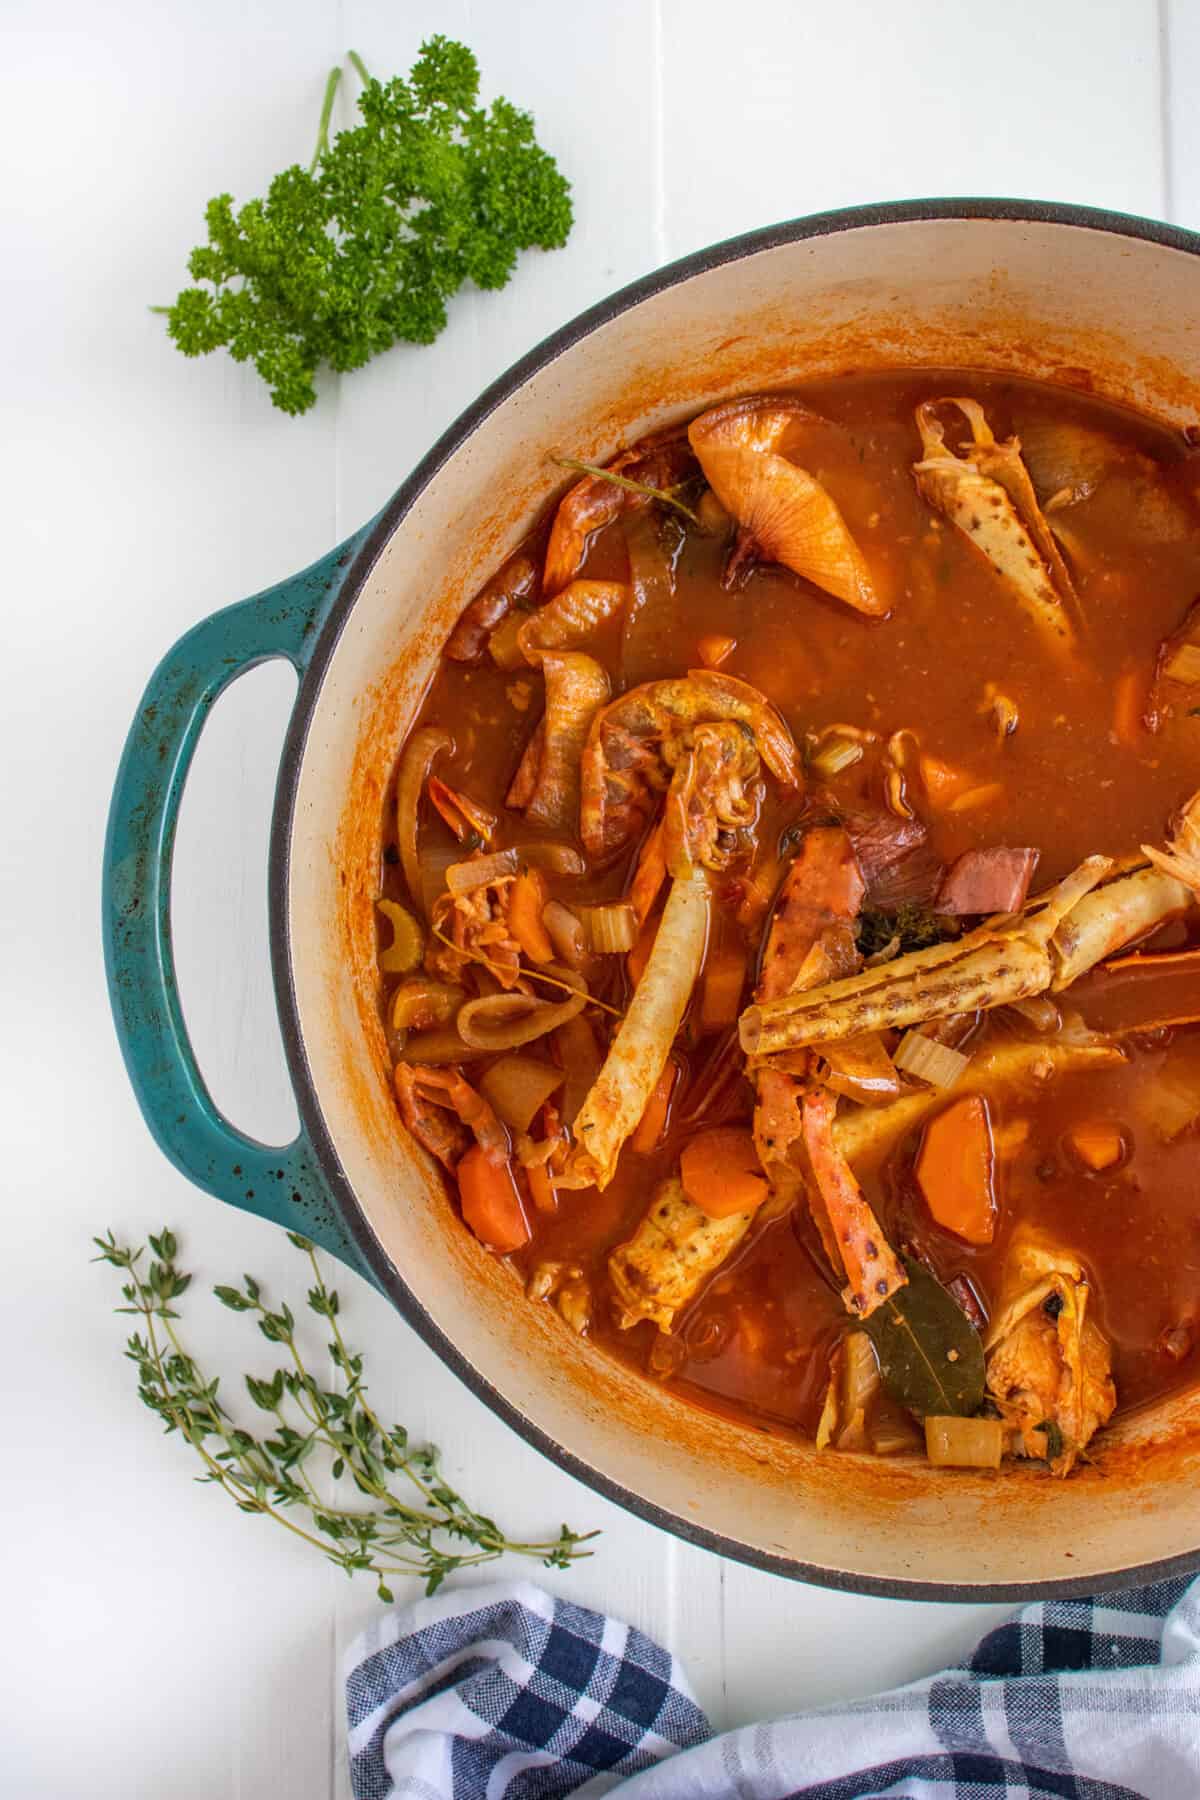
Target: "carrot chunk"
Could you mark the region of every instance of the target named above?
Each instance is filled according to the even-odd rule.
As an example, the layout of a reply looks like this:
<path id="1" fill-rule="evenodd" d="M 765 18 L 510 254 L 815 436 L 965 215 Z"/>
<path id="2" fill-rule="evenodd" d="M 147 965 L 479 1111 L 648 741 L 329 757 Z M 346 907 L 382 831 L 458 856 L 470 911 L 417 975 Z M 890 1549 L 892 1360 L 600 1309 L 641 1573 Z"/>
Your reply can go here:
<path id="1" fill-rule="evenodd" d="M 700 638 L 697 643 L 698 656 L 705 667 L 716 668 L 731 655 L 736 646 L 736 640 L 731 637 L 718 634 L 710 634 Z"/>
<path id="2" fill-rule="evenodd" d="M 647 1103 L 641 1119 L 630 1140 L 630 1149 L 640 1154 L 649 1154 L 657 1148 L 663 1137 L 673 1091 L 678 1074 L 678 1065 L 668 1059 Z"/>
<path id="3" fill-rule="evenodd" d="M 705 966 L 701 991 L 700 1024 L 703 1032 L 712 1032 L 731 1024 L 738 1017 L 746 973 L 745 957 L 741 951 L 730 948 L 710 953 Z"/>
<path id="4" fill-rule="evenodd" d="M 1124 1154 L 1124 1142 L 1120 1130 L 1109 1121 L 1095 1120 L 1081 1122 L 1072 1127 L 1067 1136 L 1068 1144 L 1081 1163 L 1090 1171 L 1098 1173 L 1117 1164 Z"/>
<path id="5" fill-rule="evenodd" d="M 694 1204 L 711 1217 L 718 1219 L 756 1210 L 768 1196 L 768 1185 L 758 1162 L 752 1134 L 742 1127 L 717 1127 L 701 1133 L 686 1146 L 681 1157 L 680 1177 L 685 1191 Z"/>
<path id="6" fill-rule="evenodd" d="M 920 758 L 920 772 L 931 807 L 935 810 L 949 808 L 956 799 L 979 785 L 976 778 L 968 772 L 958 768 L 931 754 L 922 754 Z"/>
<path id="7" fill-rule="evenodd" d="M 916 1164 L 917 1180 L 935 1221 L 968 1243 L 986 1245 L 992 1242 L 997 1217 L 993 1181 L 993 1146 L 987 1101 L 980 1095 L 957 1099 L 927 1125 Z"/>
<path id="8" fill-rule="evenodd" d="M 639 926 L 644 925 L 667 876 L 663 827 L 660 822 L 653 829 L 643 844 L 629 895 Z"/>
<path id="9" fill-rule="evenodd" d="M 558 1207 L 557 1191 L 553 1180 L 553 1176 L 548 1164 L 533 1164 L 526 1170 L 526 1174 L 530 1192 L 536 1208 L 541 1214 L 554 1214 Z"/>
<path id="10" fill-rule="evenodd" d="M 549 897 L 545 878 L 538 869 L 529 869 L 516 876 L 510 893 L 507 916 L 510 933 L 532 963 L 545 964 L 554 960 L 554 948 L 543 922 L 543 911 Z"/>
<path id="11" fill-rule="evenodd" d="M 481 1145 L 470 1148 L 459 1162 L 455 1171 L 464 1220 L 482 1243 L 498 1254 L 508 1254 L 528 1242 L 531 1234 L 510 1162 L 489 1156 Z"/>

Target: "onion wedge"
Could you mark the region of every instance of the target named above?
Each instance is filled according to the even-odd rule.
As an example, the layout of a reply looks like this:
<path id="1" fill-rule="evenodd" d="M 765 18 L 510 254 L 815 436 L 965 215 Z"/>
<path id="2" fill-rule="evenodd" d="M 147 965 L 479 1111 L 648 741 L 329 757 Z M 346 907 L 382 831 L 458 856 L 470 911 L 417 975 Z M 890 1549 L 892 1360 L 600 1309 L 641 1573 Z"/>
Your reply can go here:
<path id="1" fill-rule="evenodd" d="M 1018 1043 L 1013 1041 L 977 1052 L 955 1086 L 955 1095 L 983 1093 L 989 1095 L 1008 1090 L 1034 1091 L 1059 1074 L 1119 1067 L 1126 1059 L 1120 1048 L 1109 1044 Z M 876 1167 L 892 1149 L 930 1114 L 945 1104 L 945 1093 L 933 1087 L 910 1093 L 886 1106 L 844 1110 L 834 1123 L 833 1138 L 841 1154 L 855 1167 Z"/>
<path id="2" fill-rule="evenodd" d="M 396 811 L 398 844 L 406 886 L 413 903 L 420 904 L 423 897 L 418 841 L 418 820 L 419 808 L 426 781 L 437 758 L 445 753 L 453 753 L 454 741 L 448 732 L 436 727 L 426 727 L 414 733 L 405 746 L 398 775 Z"/>
<path id="3" fill-rule="evenodd" d="M 689 428 L 689 439 L 715 495 L 740 526 L 744 547 L 763 560 L 778 562 L 862 613 L 880 617 L 888 608 L 876 591 L 865 560 L 832 496 L 806 469 L 789 460 L 786 450 L 803 447 L 804 427 L 828 429 L 827 423 L 795 400 L 765 396 L 733 401 L 703 414 Z"/>

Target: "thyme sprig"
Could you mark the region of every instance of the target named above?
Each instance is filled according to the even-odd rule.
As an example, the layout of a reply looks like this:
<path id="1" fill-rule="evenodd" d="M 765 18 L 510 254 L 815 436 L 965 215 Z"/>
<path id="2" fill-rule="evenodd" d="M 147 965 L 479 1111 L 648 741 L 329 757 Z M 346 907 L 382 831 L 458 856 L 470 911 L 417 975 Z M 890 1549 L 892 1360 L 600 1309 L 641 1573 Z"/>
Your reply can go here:
<path id="1" fill-rule="evenodd" d="M 674 510 L 695 525 L 699 525 L 698 515 L 677 496 L 686 490 L 688 483 L 671 488 L 659 488 L 622 475 L 610 469 L 569 457 L 557 456 L 551 459 L 561 467 L 605 481 L 626 491 L 648 498 Z"/>
<path id="2" fill-rule="evenodd" d="M 434 1447 L 412 1445 L 403 1425 L 384 1426 L 366 1396 L 362 1355 L 349 1350 L 341 1329 L 339 1292 L 326 1283 L 310 1240 L 289 1232 L 289 1240 L 309 1261 L 313 1284 L 307 1292 L 307 1305 L 330 1329 L 327 1351 L 341 1382 L 324 1388 L 307 1367 L 297 1336 L 297 1320 L 286 1302 L 270 1308 L 256 1279 L 243 1274 L 241 1287 L 216 1286 L 213 1293 L 231 1311 L 254 1314 L 262 1337 L 281 1347 L 287 1360 L 268 1377 L 244 1376 L 248 1398 L 271 1420 L 263 1436 L 237 1425 L 218 1396 L 219 1379 L 206 1379 L 179 1339 L 175 1305 L 193 1279 L 178 1268 L 176 1236 L 167 1228 L 143 1245 L 133 1248 L 118 1243 L 111 1232 L 94 1239 L 101 1260 L 123 1272 L 123 1305 L 114 1310 L 145 1322 L 127 1340 L 125 1354 L 137 1368 L 139 1397 L 162 1421 L 168 1433 L 179 1432 L 199 1455 L 205 1472 L 196 1479 L 218 1485 L 243 1511 L 272 1519 L 344 1570 L 374 1575 L 380 1600 L 394 1599 L 386 1578 L 391 1574 L 418 1575 L 432 1595 L 450 1573 L 513 1553 L 539 1558 L 546 1566 L 563 1567 L 588 1552 L 579 1547 L 596 1533 L 574 1533 L 564 1524 L 557 1538 L 542 1542 L 510 1541 L 492 1519 L 474 1509 L 443 1479 Z M 328 1490 L 348 1478 L 367 1504 L 348 1508 L 330 1499 Z"/>

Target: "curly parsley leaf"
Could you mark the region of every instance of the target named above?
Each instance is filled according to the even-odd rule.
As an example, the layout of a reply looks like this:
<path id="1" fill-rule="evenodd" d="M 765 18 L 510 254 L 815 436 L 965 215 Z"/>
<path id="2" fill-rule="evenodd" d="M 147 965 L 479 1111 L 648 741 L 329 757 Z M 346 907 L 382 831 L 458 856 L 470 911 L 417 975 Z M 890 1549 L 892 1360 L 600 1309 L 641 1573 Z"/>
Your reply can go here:
<path id="1" fill-rule="evenodd" d="M 317 150 L 309 170 L 294 164 L 272 180 L 266 197 L 236 207 L 231 194 L 217 195 L 206 207 L 207 243 L 192 250 L 188 265 L 193 281 L 166 310 L 169 335 L 185 355 L 202 355 L 225 347 L 237 362 L 252 361 L 281 410 L 299 415 L 315 404 L 314 374 L 321 365 L 348 372 L 399 342 L 431 343 L 447 323 L 447 302 L 467 280 L 484 290 L 504 287 L 522 249 L 562 247 L 574 221 L 568 183 L 535 138 L 533 119 L 503 98 L 481 108 L 477 59 L 466 46 L 438 35 L 426 41 L 408 79 L 372 80 L 353 52 L 350 59 L 366 81 L 357 103 L 362 122 L 328 142 L 328 124 L 340 71 L 334 70 L 327 87 Z"/>
<path id="2" fill-rule="evenodd" d="M 926 907 L 914 902 L 905 901 L 894 909 L 864 907 L 860 912 L 857 925 L 857 941 L 860 952 L 864 957 L 878 954 L 895 943 L 897 955 L 938 944 L 954 934 L 945 921 Z"/>

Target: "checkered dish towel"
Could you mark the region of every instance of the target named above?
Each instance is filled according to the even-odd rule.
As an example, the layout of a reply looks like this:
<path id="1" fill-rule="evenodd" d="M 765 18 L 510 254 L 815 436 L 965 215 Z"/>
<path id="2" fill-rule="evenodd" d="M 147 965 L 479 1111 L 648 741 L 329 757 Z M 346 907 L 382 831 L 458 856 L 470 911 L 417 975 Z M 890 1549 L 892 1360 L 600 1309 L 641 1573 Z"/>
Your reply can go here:
<path id="1" fill-rule="evenodd" d="M 536 1800 L 618 1794 L 620 1800 L 865 1800 L 869 1796 L 902 1796 L 912 1800 L 1192 1800 L 1200 1796 L 1200 1584 L 1177 1580 L 1092 1599 L 1035 1603 L 983 1638 L 966 1665 L 868 1700 L 808 1712 L 715 1737 L 672 1655 L 631 1627 L 522 1583 L 455 1590 L 382 1617 L 348 1653 L 346 1686 L 354 1800 Z"/>

